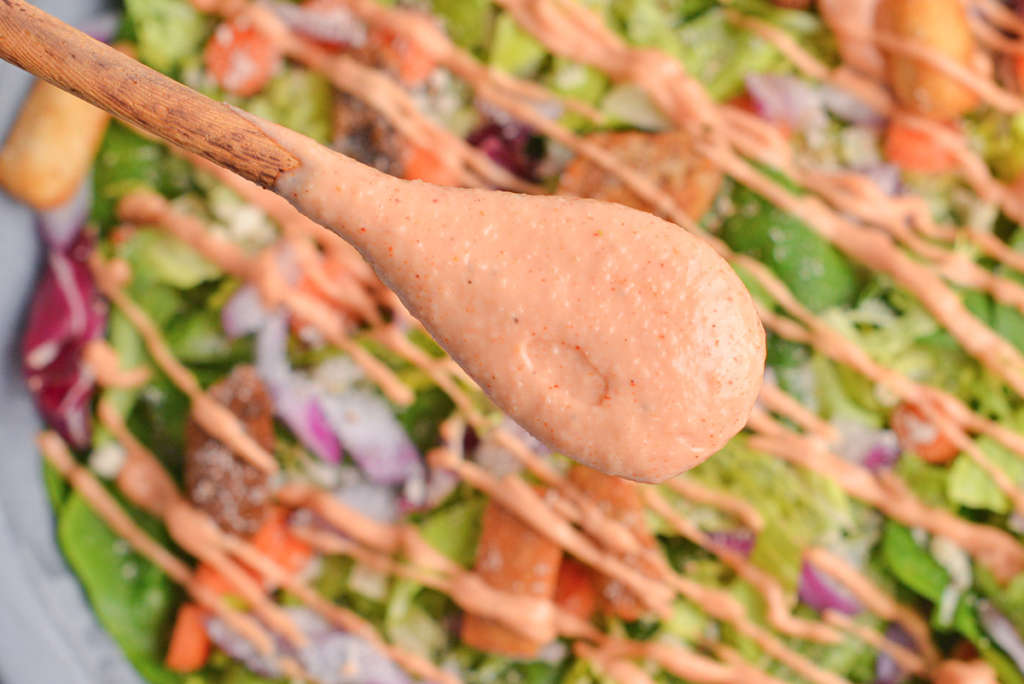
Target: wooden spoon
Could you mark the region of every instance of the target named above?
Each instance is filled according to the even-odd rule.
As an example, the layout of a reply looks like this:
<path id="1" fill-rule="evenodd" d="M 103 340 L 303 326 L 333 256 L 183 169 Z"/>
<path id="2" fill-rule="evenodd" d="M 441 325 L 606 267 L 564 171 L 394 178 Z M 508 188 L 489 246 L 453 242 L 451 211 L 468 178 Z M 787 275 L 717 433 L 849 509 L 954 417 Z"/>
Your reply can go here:
<path id="1" fill-rule="evenodd" d="M 147 68 L 19 0 L 0 0 L 0 57 L 168 141 L 200 155 L 284 196 L 306 215 L 353 243 L 432 335 L 502 409 L 548 446 L 607 473 L 644 481 L 661 481 L 701 462 L 742 428 L 758 394 L 765 356 L 764 335 L 751 298 L 734 272 L 706 243 L 651 214 L 596 201 L 443 187 L 395 179 L 325 148 L 296 133 L 223 106 Z"/>
<path id="2" fill-rule="evenodd" d="M 270 187 L 281 172 L 296 167 L 299 161 L 227 107 L 143 65 L 115 49 L 96 40 L 21 0 L 0 0 L 0 57 L 7 61 L 116 116 L 183 148 L 199 154 L 265 187 Z"/>

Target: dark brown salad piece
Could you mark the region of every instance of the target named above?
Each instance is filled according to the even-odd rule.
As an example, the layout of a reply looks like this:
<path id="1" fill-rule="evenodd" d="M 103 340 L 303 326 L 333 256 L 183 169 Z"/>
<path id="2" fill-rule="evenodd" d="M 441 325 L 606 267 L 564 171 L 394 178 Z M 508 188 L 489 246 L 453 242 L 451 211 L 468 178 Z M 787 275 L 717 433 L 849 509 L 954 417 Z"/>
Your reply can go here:
<path id="1" fill-rule="evenodd" d="M 189 418 L 186 427 L 185 484 L 188 497 L 195 506 L 208 514 L 226 531 L 245 536 L 256 533 L 270 508 L 266 474 L 233 453 L 228 447 L 205 432 L 193 419 Z M 269 393 L 251 366 L 239 366 L 225 379 L 212 386 L 209 391 L 210 395 L 242 420 L 248 433 L 266 450 L 272 451 L 274 442 L 273 409 Z"/>
<path id="2" fill-rule="evenodd" d="M 355 98 L 345 94 L 336 94 L 334 114 L 334 149 L 360 162 L 392 175 L 400 175 L 402 170 L 403 151 L 399 136 L 386 120 L 371 108 Z"/>
<path id="3" fill-rule="evenodd" d="M 643 172 L 644 176 L 674 199 L 689 216 L 697 219 L 706 212 L 713 202 L 722 182 L 722 173 L 711 161 L 695 153 L 693 135 L 682 130 L 660 133 L 633 131 L 595 133 L 586 137 L 587 142 L 593 143 L 614 155 L 623 165 Z M 649 211 L 653 208 L 624 185 L 620 179 L 580 155 L 572 161 L 560 178 L 559 193 L 619 203 L 637 209 Z"/>

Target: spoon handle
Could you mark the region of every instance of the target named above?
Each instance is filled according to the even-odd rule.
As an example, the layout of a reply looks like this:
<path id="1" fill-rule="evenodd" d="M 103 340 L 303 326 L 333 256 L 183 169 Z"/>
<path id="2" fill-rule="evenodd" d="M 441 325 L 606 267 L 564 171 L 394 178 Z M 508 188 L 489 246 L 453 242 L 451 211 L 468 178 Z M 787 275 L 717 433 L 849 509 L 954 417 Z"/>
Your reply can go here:
<path id="1" fill-rule="evenodd" d="M 196 153 L 264 187 L 271 187 L 281 172 L 298 167 L 299 161 L 247 121 L 228 108 L 149 68 L 21 0 L 0 0 L 0 58 L 96 106 L 169 142 Z"/>

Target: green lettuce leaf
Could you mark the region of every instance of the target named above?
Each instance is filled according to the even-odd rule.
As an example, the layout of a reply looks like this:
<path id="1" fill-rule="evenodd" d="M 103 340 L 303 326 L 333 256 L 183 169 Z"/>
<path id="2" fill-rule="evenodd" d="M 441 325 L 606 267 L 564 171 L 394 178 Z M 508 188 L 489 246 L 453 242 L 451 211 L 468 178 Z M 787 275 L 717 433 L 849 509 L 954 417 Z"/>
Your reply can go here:
<path id="1" fill-rule="evenodd" d="M 1004 493 L 999 489 L 992 478 L 966 454 L 958 457 L 952 464 L 947 484 L 947 495 L 950 501 L 969 508 L 991 511 L 998 514 L 1008 514 L 1011 509 L 1011 503 Z M 977 439 L 976 444 L 992 462 L 994 466 L 1000 469 L 1018 486 L 1024 483 L 1024 462 L 1016 454 L 989 437 L 983 436 Z"/>
<path id="2" fill-rule="evenodd" d="M 890 520 L 885 523 L 881 549 L 882 558 L 889 570 L 900 583 L 937 606 L 940 602 L 950 580 L 948 572 L 940 565 L 930 553 L 915 542 L 908 528 Z M 974 596 L 969 593 L 962 597 L 953 616 L 952 627 L 972 641 L 979 639 L 981 634 L 973 607 Z M 933 614 L 932 627 L 948 632 L 949 626 L 937 623 L 938 609 Z"/>
<path id="3" fill-rule="evenodd" d="M 438 443 L 438 431 L 441 424 L 453 411 L 454 405 L 451 399 L 439 388 L 434 385 L 422 391 L 418 392 L 414 403 L 399 414 L 398 418 L 412 441 L 423 454 Z"/>
<path id="4" fill-rule="evenodd" d="M 490 65 L 518 76 L 527 77 L 535 75 L 548 54 L 546 48 L 535 38 L 520 27 L 509 14 L 502 13 L 495 21 L 493 38 L 491 42 L 488 61 Z"/>
<path id="5" fill-rule="evenodd" d="M 421 532 L 425 540 L 432 546 L 453 561 L 467 568 L 473 564 L 481 530 L 483 508 L 487 503 L 482 497 L 476 497 L 462 500 L 430 514 L 421 524 Z"/>
<path id="6" fill-rule="evenodd" d="M 57 536 L 68 562 L 80 580 L 98 619 L 118 643 L 128 659 L 153 684 L 174 684 L 183 681 L 183 677 L 166 669 L 162 664 L 170 629 L 180 598 L 180 592 L 159 568 L 132 551 L 105 523 L 80 494 L 74 493 L 68 499 L 58 521 Z M 166 537 L 154 521 L 150 520 L 144 525 L 152 535 L 166 542 Z"/>
<path id="7" fill-rule="evenodd" d="M 471 51 L 480 49 L 486 45 L 491 34 L 494 17 L 494 5 L 487 0 L 431 0 L 430 4 L 434 12 L 444 18 L 448 34 L 458 45 Z"/>
<path id="8" fill-rule="evenodd" d="M 258 95 L 238 104 L 250 112 L 303 134 L 325 144 L 330 141 L 332 129 L 333 91 L 329 81 L 325 76 L 300 68 L 287 66 L 272 78 Z"/>
<path id="9" fill-rule="evenodd" d="M 773 45 L 744 29 L 738 27 L 727 19 L 724 9 L 716 7 L 685 23 L 677 32 L 668 50 L 682 61 L 687 70 L 705 86 L 712 97 L 718 100 L 725 100 L 742 94 L 745 90 L 744 77 L 748 74 L 787 70 L 784 59 Z"/>
<path id="10" fill-rule="evenodd" d="M 949 487 L 950 468 L 943 466 L 930 464 L 913 454 L 905 452 L 897 463 L 895 468 L 896 472 L 908 486 L 912 492 L 928 505 L 943 508 L 952 508 L 947 496 Z"/>
<path id="11" fill-rule="evenodd" d="M 139 60 L 159 71 L 169 74 L 175 74 L 182 64 L 199 51 L 210 31 L 210 22 L 188 0 L 124 0 L 127 18 L 132 25 L 133 33 L 137 40 L 136 49 Z"/>
<path id="12" fill-rule="evenodd" d="M 852 303 L 858 291 L 858 278 L 855 270 L 848 260 L 818 234 L 798 219 L 782 211 L 759 195 L 743 187 L 737 187 L 733 195 L 733 202 L 736 209 L 723 225 L 721 236 L 733 249 L 753 257 L 770 267 L 790 288 L 797 298 L 815 312 Z"/>
<path id="13" fill-rule="evenodd" d="M 727 491 L 749 502 L 756 507 L 763 517 L 766 528 L 760 535 L 754 553 L 754 563 L 793 589 L 801 564 L 801 553 L 795 552 L 814 543 L 827 533 L 835 533 L 871 525 L 834 481 L 807 470 L 793 467 L 779 459 L 750 449 L 742 439 L 734 439 L 720 452 L 692 470 L 688 476 L 710 488 Z"/>
<path id="14" fill-rule="evenodd" d="M 123 252 L 132 264 L 134 274 L 180 290 L 189 289 L 218 278 L 222 275 L 220 269 L 203 257 L 188 245 L 163 231 L 156 229 L 139 229 L 132 235 Z"/>
<path id="15" fill-rule="evenodd" d="M 887 521 L 884 525 L 881 552 L 889 570 L 901 583 L 916 593 L 934 602 L 938 602 L 949 581 L 949 574 L 932 556 L 929 552 L 918 545 L 914 540 L 910 529 L 893 521 Z"/>
<path id="16" fill-rule="evenodd" d="M 90 218 L 103 229 L 108 229 L 116 224 L 114 211 L 116 204 L 125 194 L 140 188 L 150 188 L 169 196 L 176 196 L 194 187 L 192 170 L 187 161 L 171 154 L 164 145 L 144 139 L 115 120 L 108 128 L 94 166 L 94 181 L 95 195 Z"/>
<path id="17" fill-rule="evenodd" d="M 179 317 L 172 321 L 165 334 L 169 345 L 177 358 L 188 364 L 201 364 L 242 362 L 250 357 L 250 340 L 228 340 L 224 334 L 218 313 L 207 309 L 200 309 L 185 316 Z"/>
<path id="18" fill-rule="evenodd" d="M 1020 632 L 1024 634 L 1024 574 L 1015 577 L 1004 585 L 1000 584 L 988 570 L 982 566 L 975 566 L 975 573 L 976 581 L 981 594 L 987 598 L 992 604 L 1012 622 Z"/>

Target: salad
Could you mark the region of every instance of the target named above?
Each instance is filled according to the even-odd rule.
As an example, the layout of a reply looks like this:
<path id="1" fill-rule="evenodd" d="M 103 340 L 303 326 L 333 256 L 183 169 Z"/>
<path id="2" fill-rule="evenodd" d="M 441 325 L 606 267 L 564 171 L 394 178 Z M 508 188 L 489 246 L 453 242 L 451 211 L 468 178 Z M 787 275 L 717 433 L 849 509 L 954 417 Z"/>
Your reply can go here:
<path id="1" fill-rule="evenodd" d="M 38 439 L 61 546 L 99 618 L 143 677 L 155 684 L 212 682 L 646 684 L 753 682 L 1024 683 L 1024 281 L 1024 4 L 1011 0 L 594 0 L 303 0 L 126 0 L 117 28 L 97 35 L 190 86 L 293 129 L 390 174 L 431 183 L 593 197 L 652 211 L 707 239 L 731 263 L 754 296 L 768 336 L 768 371 L 747 429 L 707 462 L 662 485 L 639 485 L 600 474 L 550 452 L 489 404 L 351 249 L 257 186 L 39 89 L 0 153 L 0 183 L 41 210 L 39 224 L 50 251 L 28 317 L 22 350 L 26 380 L 49 427 Z"/>

